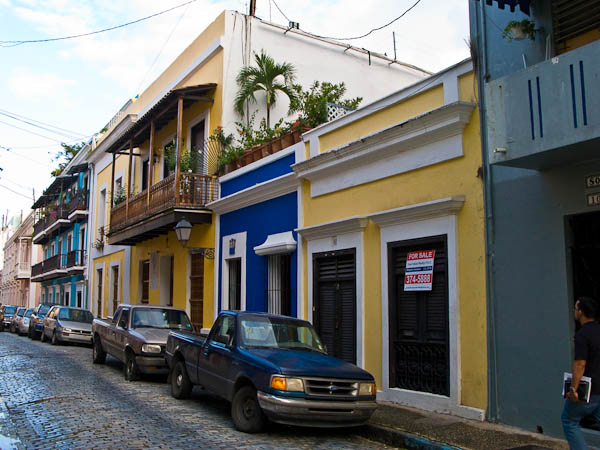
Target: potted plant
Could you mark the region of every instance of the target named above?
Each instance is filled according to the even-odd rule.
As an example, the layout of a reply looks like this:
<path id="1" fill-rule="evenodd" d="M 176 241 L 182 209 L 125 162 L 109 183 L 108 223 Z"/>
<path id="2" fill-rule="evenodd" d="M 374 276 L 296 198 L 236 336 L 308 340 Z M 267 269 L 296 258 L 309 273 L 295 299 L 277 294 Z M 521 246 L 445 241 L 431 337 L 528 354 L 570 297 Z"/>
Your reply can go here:
<path id="1" fill-rule="evenodd" d="M 518 21 L 512 20 L 507 24 L 503 31 L 502 36 L 504 39 L 508 39 L 510 43 L 514 40 L 523 40 L 527 38 L 531 40 L 535 40 L 535 34 L 537 30 L 534 22 L 528 19 L 523 19 L 522 21 Z"/>

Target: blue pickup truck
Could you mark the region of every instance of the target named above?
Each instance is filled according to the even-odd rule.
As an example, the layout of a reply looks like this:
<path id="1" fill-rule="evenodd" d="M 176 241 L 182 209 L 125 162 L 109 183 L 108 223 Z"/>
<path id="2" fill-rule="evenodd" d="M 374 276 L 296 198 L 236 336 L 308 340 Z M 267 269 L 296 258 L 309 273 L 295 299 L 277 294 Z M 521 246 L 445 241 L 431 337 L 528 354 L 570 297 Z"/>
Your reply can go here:
<path id="1" fill-rule="evenodd" d="M 368 420 L 376 408 L 376 386 L 373 376 L 359 367 L 328 355 L 318 336 L 309 322 L 289 317 L 259 313 L 232 311 L 222 311 L 218 317 L 206 338 L 192 332 L 173 331 L 169 334 L 165 356 L 170 369 L 168 379 L 173 397 L 181 399 L 190 397 L 193 385 L 198 385 L 232 403 L 231 414 L 237 430 L 250 433 L 261 431 L 268 420 L 281 423 L 305 426 L 329 427 L 361 425 Z"/>

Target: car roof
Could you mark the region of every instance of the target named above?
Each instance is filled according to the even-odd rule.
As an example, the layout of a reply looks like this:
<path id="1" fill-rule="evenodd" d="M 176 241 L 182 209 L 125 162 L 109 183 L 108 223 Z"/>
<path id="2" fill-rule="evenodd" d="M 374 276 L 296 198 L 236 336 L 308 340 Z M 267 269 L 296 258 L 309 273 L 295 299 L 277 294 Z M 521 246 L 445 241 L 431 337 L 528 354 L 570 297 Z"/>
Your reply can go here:
<path id="1" fill-rule="evenodd" d="M 162 309 L 166 309 L 185 312 L 186 311 L 182 309 L 169 306 L 152 304 L 142 304 L 144 305 L 136 304 L 119 304 L 118 307 L 120 308 L 153 309 L 159 308 Z"/>
<path id="2" fill-rule="evenodd" d="M 253 311 L 229 310 L 220 311 L 225 314 L 236 315 L 242 317 L 258 316 L 268 318 L 281 319 L 285 319 L 304 322 L 308 322 L 306 320 L 289 316 L 273 314 L 272 313 Z"/>

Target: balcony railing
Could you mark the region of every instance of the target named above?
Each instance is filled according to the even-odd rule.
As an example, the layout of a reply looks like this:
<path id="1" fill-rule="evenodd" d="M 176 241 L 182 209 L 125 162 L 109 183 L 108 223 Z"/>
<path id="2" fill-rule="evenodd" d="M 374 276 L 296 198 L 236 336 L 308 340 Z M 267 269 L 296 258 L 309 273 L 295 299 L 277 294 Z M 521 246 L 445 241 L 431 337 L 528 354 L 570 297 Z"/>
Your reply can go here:
<path id="1" fill-rule="evenodd" d="M 76 193 L 69 203 L 68 208 L 68 215 L 71 215 L 74 211 L 79 210 L 88 210 L 88 193 L 84 191 L 85 192 L 81 192 Z"/>
<path id="2" fill-rule="evenodd" d="M 219 183 L 216 177 L 201 174 L 183 173 L 180 176 L 179 193 L 176 192 L 175 173 L 151 186 L 149 190 L 145 190 L 134 196 L 130 197 L 128 207 L 125 201 L 112 208 L 110 228 L 112 232 L 119 231 L 132 224 L 167 211 L 175 207 L 190 208 L 203 208 L 210 202 L 219 198 Z"/>
<path id="3" fill-rule="evenodd" d="M 40 217 L 38 221 L 34 224 L 34 236 L 36 236 L 40 234 L 46 227 L 46 217 Z"/>
<path id="4" fill-rule="evenodd" d="M 530 67 L 524 70 L 490 82 L 486 84 L 490 162 L 532 169 L 542 169 L 566 163 L 589 156 L 595 156 L 597 144 L 600 139 L 600 92 L 595 85 L 600 77 L 600 40 L 592 43 Z"/>
<path id="5" fill-rule="evenodd" d="M 67 253 L 66 260 L 66 267 L 69 268 L 79 266 L 83 266 L 86 264 L 85 260 L 86 256 L 86 252 L 82 250 L 74 250 L 76 251 L 71 251 Z"/>
<path id="6" fill-rule="evenodd" d="M 67 261 L 67 255 L 63 254 L 57 254 L 41 262 L 36 264 L 31 267 L 31 277 L 34 278 L 39 277 L 54 271 L 58 271 L 57 276 L 61 276 L 66 267 Z"/>

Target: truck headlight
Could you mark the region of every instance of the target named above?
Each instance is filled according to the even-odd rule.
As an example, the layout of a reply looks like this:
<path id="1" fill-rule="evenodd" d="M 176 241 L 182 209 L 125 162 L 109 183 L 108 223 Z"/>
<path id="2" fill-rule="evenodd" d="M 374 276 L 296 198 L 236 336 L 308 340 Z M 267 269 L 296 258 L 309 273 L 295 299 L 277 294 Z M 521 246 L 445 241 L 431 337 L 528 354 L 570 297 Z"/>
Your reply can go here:
<path id="1" fill-rule="evenodd" d="M 291 378 L 279 376 L 273 376 L 271 380 L 271 388 L 277 390 L 281 391 L 304 392 L 304 387 L 303 380 L 298 378 Z"/>
<path id="2" fill-rule="evenodd" d="M 377 389 L 376 387 L 376 383 L 372 382 L 368 382 L 370 383 L 360 383 L 359 390 L 359 395 L 362 396 L 375 396 L 376 394 Z"/>
<path id="3" fill-rule="evenodd" d="M 62 332 L 70 333 L 73 331 L 69 328 L 65 328 L 61 327 Z"/>
<path id="4" fill-rule="evenodd" d="M 160 345 L 152 344 L 143 344 L 141 348 L 142 352 L 147 353 L 156 354 L 160 354 L 162 350 Z"/>

